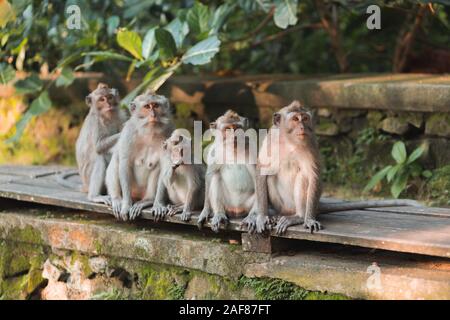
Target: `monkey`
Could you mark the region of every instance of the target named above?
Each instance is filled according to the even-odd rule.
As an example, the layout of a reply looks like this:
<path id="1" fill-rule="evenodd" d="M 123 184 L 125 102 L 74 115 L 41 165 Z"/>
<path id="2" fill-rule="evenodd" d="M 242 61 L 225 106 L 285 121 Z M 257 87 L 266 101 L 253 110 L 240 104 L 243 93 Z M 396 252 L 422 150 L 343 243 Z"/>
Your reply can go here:
<path id="1" fill-rule="evenodd" d="M 111 198 L 112 211 L 115 217 L 122 220 L 132 220 L 139 216 L 143 209 L 152 205 L 155 197 L 160 169 L 159 161 L 163 151 L 162 146 L 163 141 L 167 139 L 174 128 L 170 104 L 167 98 L 161 95 L 156 95 L 151 91 L 147 91 L 134 99 L 130 104 L 131 117 L 125 124 L 112 156 L 112 159 L 107 169 L 106 178 L 107 191 Z"/>
<path id="2" fill-rule="evenodd" d="M 290 104 L 273 114 L 273 125 L 263 142 L 258 157 L 256 184 L 256 214 L 249 215 L 242 223 L 251 232 L 261 233 L 266 230 L 270 229 L 269 210 L 269 203 L 280 216 L 275 228 L 276 234 L 280 235 L 284 233 L 289 226 L 301 224 L 312 233 L 321 230 L 322 226 L 317 219 L 319 213 L 376 207 L 399 206 L 421 206 L 418 202 L 411 200 L 398 200 L 364 201 L 344 203 L 320 203 L 321 187 L 320 155 L 314 131 L 314 125 L 311 112 L 302 106 L 299 101 L 295 100 Z M 279 154 L 279 163 L 275 163 L 272 158 L 268 156 L 270 136 L 274 134 L 274 130 L 278 130 L 279 136 L 278 146 Z M 270 174 L 261 174 L 262 168 L 268 169 Z"/>
<path id="3" fill-rule="evenodd" d="M 203 203 L 204 193 L 204 182 L 205 168 L 204 164 L 195 164 L 191 163 L 192 143 L 189 133 L 185 133 L 186 129 L 176 129 L 171 135 L 163 144 L 164 153 L 161 158 L 160 165 L 161 167 L 155 200 L 152 210 L 155 220 L 161 219 L 166 215 L 170 216 L 182 211 L 181 218 L 184 221 L 189 221 L 192 214 L 192 210 L 199 210 Z M 170 205 L 166 207 L 167 199 L 168 198 Z"/>
<path id="4" fill-rule="evenodd" d="M 228 110 L 225 114 L 219 117 L 216 121 L 211 123 L 210 127 L 214 130 L 215 138 L 207 153 L 207 169 L 205 181 L 205 198 L 204 207 L 198 219 L 198 225 L 200 229 L 203 224 L 210 216 L 212 211 L 213 215 L 211 222 L 211 227 L 214 232 L 218 232 L 221 224 L 227 225 L 229 217 L 234 218 L 242 217 L 248 214 L 254 210 L 255 194 L 256 152 L 253 157 L 245 140 L 239 149 L 239 136 L 244 137 L 243 132 L 248 129 L 249 125 L 248 119 L 240 116 L 233 111 Z M 245 160 L 240 163 L 234 160 L 239 159 Z M 225 153 L 227 157 L 226 160 L 222 159 Z M 231 161 L 228 157 L 232 157 Z"/>
<path id="5" fill-rule="evenodd" d="M 111 150 L 118 140 L 123 125 L 128 117 L 128 113 L 123 109 L 119 107 L 120 96 L 117 89 L 109 88 L 105 83 L 99 83 L 96 89 L 86 96 L 86 103 L 89 108 L 89 112 L 84 121 L 79 135 L 76 142 L 76 159 L 78 167 L 78 172 L 81 178 L 82 184 L 81 186 L 75 183 L 71 183 L 67 178 L 77 174 L 77 172 L 67 172 L 57 176 L 57 181 L 64 186 L 78 190 L 83 192 L 87 192 L 87 196 L 90 201 L 110 205 L 109 197 L 101 194 L 105 188 L 105 179 L 106 169 L 111 157 Z"/>

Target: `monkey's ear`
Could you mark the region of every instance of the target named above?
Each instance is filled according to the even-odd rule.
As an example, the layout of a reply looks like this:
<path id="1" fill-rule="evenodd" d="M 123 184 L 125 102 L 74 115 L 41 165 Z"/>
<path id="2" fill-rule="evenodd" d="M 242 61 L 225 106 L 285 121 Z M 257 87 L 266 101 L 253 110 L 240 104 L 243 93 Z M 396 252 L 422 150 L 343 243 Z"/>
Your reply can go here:
<path id="1" fill-rule="evenodd" d="M 162 144 L 163 150 L 167 150 L 167 143 L 165 140 Z"/>
<path id="2" fill-rule="evenodd" d="M 115 88 L 111 88 L 111 94 L 118 97 L 119 95 L 119 91 Z"/>
<path id="3" fill-rule="evenodd" d="M 249 119 L 248 118 L 244 118 L 243 124 L 243 128 L 246 129 L 248 129 L 250 125 L 249 123 Z"/>
<path id="4" fill-rule="evenodd" d="M 133 102 L 132 101 L 129 105 L 129 109 L 131 113 L 132 112 L 133 113 L 136 109 L 136 104 Z"/>
<path id="5" fill-rule="evenodd" d="M 279 126 L 281 119 L 281 114 L 277 112 L 276 111 L 273 115 L 273 125 L 277 127 Z"/>
<path id="6" fill-rule="evenodd" d="M 293 100 L 290 105 L 290 107 L 294 107 L 298 108 L 302 107 L 302 105 L 300 101 L 298 100 Z"/>
<path id="7" fill-rule="evenodd" d="M 216 122 L 211 122 L 210 125 L 210 129 L 216 129 L 217 127 L 217 126 Z"/>
<path id="8" fill-rule="evenodd" d="M 87 105 L 87 106 L 91 107 L 92 103 L 92 99 L 91 95 L 87 95 L 85 98 L 85 102 Z"/>

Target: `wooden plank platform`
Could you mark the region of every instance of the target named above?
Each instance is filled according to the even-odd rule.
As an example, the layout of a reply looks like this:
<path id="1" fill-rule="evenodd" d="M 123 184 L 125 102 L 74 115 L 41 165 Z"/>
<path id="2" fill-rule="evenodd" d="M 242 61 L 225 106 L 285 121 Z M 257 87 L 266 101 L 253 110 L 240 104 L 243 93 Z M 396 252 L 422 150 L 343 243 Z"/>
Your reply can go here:
<path id="1" fill-rule="evenodd" d="M 435 208 L 397 207 L 391 208 L 356 210 L 329 213 L 321 215 L 320 220 L 325 228 L 319 232 L 312 234 L 301 226 L 290 227 L 283 238 L 298 239 L 334 243 L 380 249 L 444 257 L 450 258 L 450 209 L 442 208 Z M 0 197 L 70 208 L 111 214 L 110 208 L 104 205 L 92 203 L 88 201 L 85 194 L 59 186 L 55 180 L 55 174 L 69 168 L 57 166 L 0 166 Z M 188 223 L 181 221 L 178 216 L 169 217 L 165 220 L 172 223 L 191 225 L 197 229 L 197 213 Z M 240 220 L 232 220 L 226 229 L 240 232 Z M 144 210 L 142 218 L 152 220 L 152 216 L 148 210 Z M 322 199 L 326 201 L 335 202 L 341 201 L 336 199 Z M 271 237 L 279 237 L 272 233 Z"/>

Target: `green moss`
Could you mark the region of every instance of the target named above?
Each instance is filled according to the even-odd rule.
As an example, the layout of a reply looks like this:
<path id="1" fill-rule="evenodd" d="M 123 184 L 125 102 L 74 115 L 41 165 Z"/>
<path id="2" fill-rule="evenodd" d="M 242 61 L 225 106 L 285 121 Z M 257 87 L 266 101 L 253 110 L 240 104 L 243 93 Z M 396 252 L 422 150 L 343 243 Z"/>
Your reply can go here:
<path id="1" fill-rule="evenodd" d="M 292 283 L 280 279 L 262 278 L 256 278 L 240 277 L 239 284 L 243 287 L 247 287 L 252 289 L 255 293 L 256 298 L 262 300 L 338 300 L 349 299 L 344 296 L 337 294 L 331 294 L 306 290 Z"/>
<path id="2" fill-rule="evenodd" d="M 37 230 L 30 226 L 26 226 L 25 228 L 14 228 L 6 230 L 0 230 L 0 234 L 8 235 L 7 236 L 7 238 L 15 241 L 16 242 L 22 242 L 32 244 L 41 244 L 45 243 L 43 242 L 41 234 L 39 230 Z"/>
<path id="3" fill-rule="evenodd" d="M 82 267 L 81 270 L 82 270 L 85 277 L 89 277 L 93 272 L 93 271 L 90 266 L 89 261 L 89 256 L 79 253 L 81 252 L 73 251 L 71 257 L 71 263 L 72 265 L 78 262 L 80 263 Z"/>
<path id="4" fill-rule="evenodd" d="M 443 167 L 435 170 L 434 170 L 432 176 L 426 185 L 426 191 L 428 199 L 432 201 L 436 205 L 450 205 L 450 164 Z"/>

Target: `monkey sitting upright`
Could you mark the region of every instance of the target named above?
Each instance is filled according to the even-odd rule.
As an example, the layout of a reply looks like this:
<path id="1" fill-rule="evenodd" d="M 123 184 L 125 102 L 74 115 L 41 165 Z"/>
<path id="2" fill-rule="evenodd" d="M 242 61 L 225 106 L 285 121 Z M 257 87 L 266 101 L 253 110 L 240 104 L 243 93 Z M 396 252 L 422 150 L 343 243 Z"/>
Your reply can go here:
<path id="1" fill-rule="evenodd" d="M 245 140 L 244 132 L 248 127 L 248 119 L 240 116 L 236 113 L 232 111 L 228 111 L 211 124 L 211 128 L 215 130 L 215 139 L 209 150 L 207 161 L 205 201 L 204 207 L 199 217 L 198 224 L 200 228 L 210 215 L 212 209 L 213 217 L 210 224 L 213 231 L 218 232 L 220 225 L 228 223 L 228 217 L 236 218 L 245 216 L 253 211 L 255 199 L 255 181 L 256 155 L 252 155 Z M 236 161 L 238 159 L 244 161 Z"/>
<path id="2" fill-rule="evenodd" d="M 249 215 L 244 222 L 250 232 L 256 232 L 260 233 L 269 228 L 269 205 L 281 216 L 275 228 L 277 234 L 283 234 L 290 225 L 303 224 L 305 228 L 314 231 L 319 231 L 322 227 L 317 218 L 318 214 L 322 212 L 340 211 L 376 207 L 399 206 L 407 205 L 418 206 L 418 202 L 411 200 L 398 200 L 364 201 L 341 203 L 320 203 L 321 190 L 320 169 L 320 156 L 315 136 L 311 112 L 301 106 L 298 101 L 295 101 L 273 114 L 273 126 L 263 142 L 259 153 L 257 183 L 256 189 L 257 197 L 256 214 Z M 271 146 L 269 142 L 275 130 L 278 130 L 279 139 L 277 148 L 280 152 L 278 157 L 269 157 Z M 267 175 L 260 174 L 262 165 L 271 173 Z"/>
<path id="3" fill-rule="evenodd" d="M 111 197 L 112 209 L 115 216 L 123 220 L 134 219 L 139 215 L 143 209 L 152 205 L 155 197 L 160 169 L 159 161 L 163 151 L 162 145 L 173 130 L 173 124 L 169 102 L 166 97 L 148 92 L 136 97 L 130 105 L 131 117 L 126 123 L 114 151 L 112 159 L 107 169 L 106 182 L 108 193 Z M 137 201 L 133 205 L 133 199 Z"/>
<path id="4" fill-rule="evenodd" d="M 105 84 L 99 83 L 96 89 L 86 97 L 86 102 L 90 109 L 88 114 L 85 119 L 76 143 L 76 159 L 78 167 L 78 171 L 82 181 L 82 185 L 71 183 L 65 179 L 75 173 L 64 174 L 57 177 L 58 182 L 67 187 L 78 189 L 83 192 L 87 192 L 89 200 L 100 203 L 110 204 L 109 197 L 100 195 L 105 188 L 105 177 L 106 169 L 111 157 L 111 149 L 118 141 L 123 124 L 128 119 L 128 113 L 119 107 L 119 95 L 117 89 L 110 88 Z"/>
<path id="5" fill-rule="evenodd" d="M 185 133 L 186 129 L 176 129 L 164 143 L 163 148 L 165 151 L 161 158 L 161 172 L 159 178 L 155 201 L 152 212 L 157 220 L 161 219 L 165 215 L 172 215 L 182 211 L 181 218 L 184 221 L 189 221 L 192 214 L 192 210 L 199 210 L 203 203 L 204 195 L 204 184 L 205 166 L 202 164 L 193 164 L 191 155 L 192 153 L 192 143 L 189 132 Z M 170 203 L 167 207 L 167 199 Z"/>

